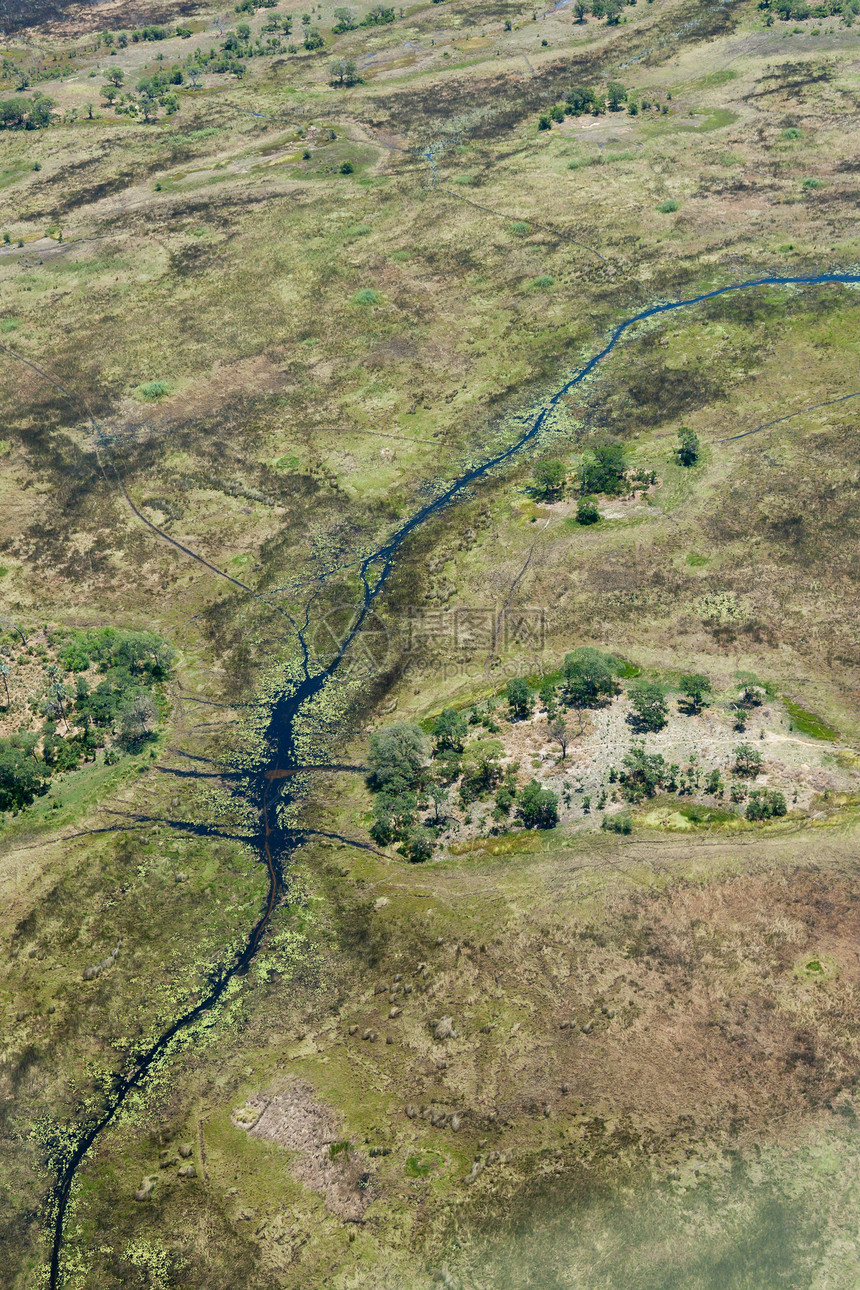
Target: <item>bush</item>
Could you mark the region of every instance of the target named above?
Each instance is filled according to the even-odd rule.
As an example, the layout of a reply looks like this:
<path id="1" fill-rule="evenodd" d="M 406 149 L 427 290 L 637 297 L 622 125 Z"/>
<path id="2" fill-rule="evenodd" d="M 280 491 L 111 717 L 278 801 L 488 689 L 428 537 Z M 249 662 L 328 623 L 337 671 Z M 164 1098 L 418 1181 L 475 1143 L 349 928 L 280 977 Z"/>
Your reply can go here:
<path id="1" fill-rule="evenodd" d="M 615 443 L 598 446 L 593 451 L 592 455 L 586 458 L 580 468 L 580 490 L 583 495 L 596 494 L 617 495 L 625 490 L 626 464 L 622 445 Z"/>
<path id="2" fill-rule="evenodd" d="M 538 120 L 538 131 L 546 131 L 551 129 L 552 123 L 549 114 L 542 114 Z"/>
<path id="3" fill-rule="evenodd" d="M 382 298 L 380 293 L 374 289 L 364 288 L 356 292 L 352 298 L 354 303 L 363 306 L 370 306 L 379 304 Z"/>
<path id="4" fill-rule="evenodd" d="M 589 497 L 583 497 L 579 499 L 576 515 L 576 519 L 579 524 L 585 525 L 589 525 L 597 523 L 601 520 L 601 514 L 593 498 Z"/>
<path id="5" fill-rule="evenodd" d="M 140 393 L 146 401 L 155 401 L 164 397 L 170 393 L 170 387 L 169 383 L 163 380 L 153 380 L 143 384 L 139 387 Z"/>
<path id="6" fill-rule="evenodd" d="M 346 175 L 352 174 L 354 171 L 354 166 L 350 161 L 346 160 L 341 165 L 339 169 L 339 173 Z"/>
<path id="7" fill-rule="evenodd" d="M 558 822 L 558 796 L 550 790 L 542 788 L 537 780 L 533 779 L 521 792 L 517 815 L 526 828 L 546 829 L 554 827 Z"/>
<path id="8" fill-rule="evenodd" d="M 625 814 L 617 814 L 610 816 L 604 815 L 601 824 L 602 829 L 615 832 L 621 834 L 629 835 L 632 831 L 632 820 L 630 816 Z"/>
<path id="9" fill-rule="evenodd" d="M 774 790 L 763 789 L 751 791 L 746 811 L 746 819 L 753 821 L 759 821 L 777 817 L 785 816 L 787 812 L 787 804 L 784 796 L 781 792 Z"/>
<path id="10" fill-rule="evenodd" d="M 679 210 L 680 206 L 679 202 L 674 199 L 666 199 L 656 207 L 657 211 L 664 214 L 673 213 Z"/>

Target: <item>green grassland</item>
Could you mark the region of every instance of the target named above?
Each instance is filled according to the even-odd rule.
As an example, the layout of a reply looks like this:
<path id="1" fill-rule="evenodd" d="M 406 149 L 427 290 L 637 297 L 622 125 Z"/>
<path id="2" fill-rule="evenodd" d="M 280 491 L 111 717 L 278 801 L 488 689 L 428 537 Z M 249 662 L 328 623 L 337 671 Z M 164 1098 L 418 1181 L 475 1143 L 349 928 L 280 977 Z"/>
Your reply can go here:
<path id="1" fill-rule="evenodd" d="M 100 93 L 107 68 L 122 67 L 128 87 L 221 42 L 208 6 L 161 5 L 166 39 L 107 46 L 99 36 L 144 23 L 100 6 L 8 39 L 1 97 L 13 95 L 22 65 L 57 106 L 49 129 L 0 131 L 0 326 L 2 610 L 18 620 L 74 628 L 113 623 L 157 632 L 181 651 L 167 729 L 140 756 L 80 770 L 1 831 L 0 1280 L 16 1290 L 46 1284 L 46 1202 L 57 1154 L 137 1053 L 201 998 L 261 915 L 267 876 L 245 839 L 253 820 L 220 772 L 255 745 L 261 708 L 298 659 L 294 621 L 320 624 L 360 599 L 356 564 L 443 485 L 511 442 L 622 320 L 650 304 L 761 276 L 856 267 L 856 38 L 839 18 L 770 25 L 750 2 L 709 10 L 676 0 L 625 6 L 620 24 L 463 0 L 396 10 L 395 22 L 334 34 L 333 5 L 313 14 L 325 47 L 304 50 L 300 5 L 227 14 L 223 29 L 291 16 L 295 48 L 175 87 L 179 110 L 152 122 L 115 112 Z M 285 897 L 248 972 L 171 1049 L 83 1162 L 67 1220 L 61 1285 L 71 1287 L 428 1286 L 520 1287 L 528 1284 L 710 1287 L 855 1285 L 857 1010 L 857 801 L 843 792 L 808 817 L 754 828 L 663 798 L 642 807 L 631 837 L 562 829 L 473 840 L 422 867 L 368 843 L 369 795 L 360 771 L 311 773 L 291 811 L 308 833 L 287 868 Z M 649 676 L 764 676 L 814 755 L 856 764 L 857 410 L 860 332 L 856 287 L 740 291 L 643 325 L 557 406 L 541 439 L 414 533 L 377 604 L 378 667 L 328 690 L 299 733 L 312 761 L 362 767 L 370 730 L 498 693 L 508 675 L 551 675 L 578 644 L 612 650 Z M 658 472 L 648 499 L 589 528 L 529 493 L 534 460 L 558 457 L 573 474 L 590 446 L 622 440 L 631 468 Z M 350 1148 L 327 1175 L 307 1152 L 246 1132 L 235 1110 L 310 1085 Z M 574 85 L 600 87 L 619 78 L 642 110 L 537 122 Z M 543 639 L 456 637 L 456 613 L 542 610 Z M 673 455 L 681 422 L 700 436 L 700 463 L 685 470 Z M 361 82 L 333 87 L 331 59 L 355 58 Z M 415 615 L 448 611 L 444 632 L 416 638 Z M 115 964 L 91 982 L 82 975 L 122 940 Z M 701 611 L 706 596 L 735 607 L 722 620 Z M 197 1177 L 177 1173 L 186 1142 Z"/>

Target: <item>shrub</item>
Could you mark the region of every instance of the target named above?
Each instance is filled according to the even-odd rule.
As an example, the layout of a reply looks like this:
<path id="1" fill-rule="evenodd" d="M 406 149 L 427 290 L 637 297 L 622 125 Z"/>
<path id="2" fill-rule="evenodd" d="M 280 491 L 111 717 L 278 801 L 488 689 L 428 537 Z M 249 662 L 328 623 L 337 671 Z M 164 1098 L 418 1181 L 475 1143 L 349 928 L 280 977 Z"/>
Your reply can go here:
<path id="1" fill-rule="evenodd" d="M 339 172 L 344 175 L 348 175 L 354 173 L 354 166 L 348 159 L 340 165 Z"/>
<path id="2" fill-rule="evenodd" d="M 381 299 L 381 294 L 374 289 L 364 288 L 356 292 L 352 298 L 354 303 L 363 306 L 372 306 L 380 303 Z"/>
<path id="3" fill-rule="evenodd" d="M 538 131 L 546 131 L 551 129 L 552 123 L 549 114 L 541 114 L 538 120 Z"/>
<path id="4" fill-rule="evenodd" d="M 680 206 L 679 202 L 674 199 L 666 199 L 656 207 L 657 211 L 664 214 L 673 213 L 679 210 Z"/>
<path id="5" fill-rule="evenodd" d="M 533 285 L 538 288 L 544 289 L 554 286 L 555 278 L 550 275 L 541 275 L 534 279 Z"/>
<path id="6" fill-rule="evenodd" d="M 514 236 L 521 237 L 525 237 L 529 235 L 531 230 L 530 224 L 523 221 L 515 221 L 509 226 L 509 230 Z"/>
<path id="7" fill-rule="evenodd" d="M 632 831 L 632 821 L 630 816 L 625 814 L 617 814 L 610 816 L 604 815 L 601 824 L 602 829 L 615 832 L 621 834 L 629 835 Z"/>
<path id="8" fill-rule="evenodd" d="M 143 384 L 139 387 L 142 397 L 147 401 L 156 401 L 166 396 L 170 391 L 170 387 L 169 383 L 163 380 L 153 380 Z"/>
<path id="9" fill-rule="evenodd" d="M 593 498 L 589 497 L 581 497 L 578 502 L 577 508 L 576 519 L 579 524 L 586 525 L 590 525 L 599 522 L 601 518 L 600 512 Z"/>

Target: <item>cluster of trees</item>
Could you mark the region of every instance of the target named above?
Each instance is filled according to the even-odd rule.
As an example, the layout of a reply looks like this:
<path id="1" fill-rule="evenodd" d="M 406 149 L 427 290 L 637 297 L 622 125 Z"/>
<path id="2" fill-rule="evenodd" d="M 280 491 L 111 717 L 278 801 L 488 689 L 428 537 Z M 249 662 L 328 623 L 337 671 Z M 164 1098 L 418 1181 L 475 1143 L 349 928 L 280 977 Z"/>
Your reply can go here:
<path id="1" fill-rule="evenodd" d="M 51 124 L 54 100 L 36 91 L 31 99 L 20 94 L 7 99 L 0 99 L 0 129 L 24 129 L 28 130 L 44 128 Z"/>
<path id="2" fill-rule="evenodd" d="M 47 663 L 42 697 L 30 700 L 30 708 L 45 719 L 38 733 L 22 732 L 0 741 L 0 811 L 21 810 L 46 791 L 52 774 L 72 771 L 83 761 L 92 761 L 110 737 L 128 749 L 140 748 L 154 733 L 159 719 L 158 686 L 171 675 L 175 658 L 173 648 L 152 633 L 135 633 L 110 628 L 73 633 L 63 642 L 55 662 Z M 8 711 L 12 707 L 8 683 L 12 667 L 5 660 L 0 665 Z M 84 674 L 95 665 L 101 679 L 93 686 Z M 116 761 L 119 752 L 109 747 L 105 760 Z"/>
<path id="3" fill-rule="evenodd" d="M 179 101 L 171 87 L 185 82 L 182 69 L 177 66 L 163 70 L 140 80 L 136 87 L 138 98 L 122 91 L 125 81 L 125 74 L 119 66 L 110 68 L 106 75 L 107 83 L 102 88 L 102 96 L 108 104 L 116 105 L 117 114 L 137 115 L 140 110 L 147 122 L 157 119 L 160 108 L 164 108 L 169 116 L 179 111 Z"/>
<path id="4" fill-rule="evenodd" d="M 775 15 L 785 21 L 803 21 L 811 18 L 818 19 L 841 15 L 847 26 L 852 25 L 855 17 L 860 13 L 860 0 L 828 0 L 810 5 L 804 0 L 759 0 L 759 9 L 765 12 L 767 24 L 772 24 Z"/>
<path id="5" fill-rule="evenodd" d="M 593 88 L 579 86 L 572 88 L 561 102 L 555 104 L 538 117 L 538 130 L 550 130 L 553 123 L 561 123 L 567 115 L 577 117 L 586 114 L 598 116 L 608 111 L 619 112 L 625 107 L 630 115 L 637 115 L 640 110 L 640 104 L 633 99 L 624 85 L 617 81 L 610 81 L 605 89 L 597 90 Z M 653 109 L 665 115 L 669 112 L 668 104 L 653 103 L 649 100 L 641 99 L 641 110 Z M 666 97 L 671 100 L 671 93 Z"/>
<path id="6" fill-rule="evenodd" d="M 437 836 L 451 824 L 450 799 L 456 785 L 457 800 L 469 823 L 469 808 L 478 801 L 493 798 L 492 818 L 498 826 L 513 817 L 525 828 L 551 828 L 558 822 L 558 796 L 534 779 L 520 789 L 517 782 L 519 764 L 503 765 L 504 745 L 492 737 L 469 738 L 469 727 L 484 723 L 498 731 L 498 726 L 484 713 L 472 712 L 468 720 L 454 709 L 445 709 L 434 723 L 430 740 L 418 724 L 400 722 L 371 736 L 369 747 L 370 774 L 367 783 L 373 794 L 371 836 L 381 845 L 396 843 L 402 854 L 416 863 L 431 858 Z"/>
<path id="7" fill-rule="evenodd" d="M 786 816 L 787 806 L 784 795 L 776 790 L 762 789 L 751 791 L 745 814 L 747 819 L 755 821 L 767 820 L 776 817 Z"/>

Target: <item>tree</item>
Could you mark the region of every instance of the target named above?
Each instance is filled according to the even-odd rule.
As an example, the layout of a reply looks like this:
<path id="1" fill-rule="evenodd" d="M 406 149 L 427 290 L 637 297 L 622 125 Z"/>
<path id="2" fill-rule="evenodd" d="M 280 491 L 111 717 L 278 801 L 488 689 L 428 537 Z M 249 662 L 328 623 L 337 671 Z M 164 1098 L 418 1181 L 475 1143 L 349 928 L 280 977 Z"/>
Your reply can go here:
<path id="1" fill-rule="evenodd" d="M 400 849 L 404 856 L 414 863 L 422 863 L 431 859 L 433 854 L 435 838 L 431 830 L 421 825 L 414 825 L 407 832 L 404 838 Z"/>
<path id="2" fill-rule="evenodd" d="M 473 801 L 483 793 L 492 790 L 502 777 L 501 758 L 504 754 L 504 746 L 498 739 L 482 738 L 473 741 L 467 746 L 463 761 L 463 778 L 461 782 L 460 793 L 461 800 L 464 804 Z"/>
<path id="3" fill-rule="evenodd" d="M 567 724 L 562 718 L 558 718 L 549 724 L 548 729 L 549 735 L 553 742 L 558 743 L 561 749 L 562 757 L 562 761 L 566 759 L 566 750 L 571 736 L 571 732 Z"/>
<path id="4" fill-rule="evenodd" d="M 340 58 L 333 61 L 330 67 L 330 83 L 339 86 L 352 86 L 360 80 L 356 63 L 353 59 L 345 58 Z"/>
<path id="5" fill-rule="evenodd" d="M 325 43 L 323 38 L 317 29 L 311 29 L 306 32 L 304 40 L 304 48 L 310 51 L 323 48 Z"/>
<path id="6" fill-rule="evenodd" d="M 694 713 L 698 713 L 704 705 L 707 696 L 711 691 L 711 682 L 704 674 L 684 674 L 681 678 L 681 691 L 687 697 L 689 710 Z"/>
<path id="7" fill-rule="evenodd" d="M 601 521 L 601 514 L 593 497 L 581 497 L 578 502 L 576 517 L 577 522 L 582 525 L 590 525 Z"/>
<path id="8" fill-rule="evenodd" d="M 607 97 L 610 110 L 615 111 L 620 110 L 621 104 L 627 100 L 627 92 L 624 86 L 620 82 L 614 81 L 610 81 L 607 87 Z"/>
<path id="9" fill-rule="evenodd" d="M 123 741 L 130 744 L 137 743 L 149 736 L 157 720 L 157 708 L 151 695 L 143 691 L 139 691 L 124 704 L 120 714 L 120 728 Z"/>
<path id="10" fill-rule="evenodd" d="M 749 778 L 760 771 L 762 764 L 762 754 L 749 743 L 741 743 L 733 749 L 735 761 L 734 767 L 736 773 Z"/>
<path id="11" fill-rule="evenodd" d="M 32 803 L 35 797 L 47 792 L 48 780 L 43 771 L 43 763 L 36 759 L 34 751 L 35 740 L 31 735 L 29 741 L 25 738 L 0 740 L 0 811 L 17 810 Z"/>
<path id="12" fill-rule="evenodd" d="M 516 814 L 527 829 L 533 828 L 546 829 L 554 827 L 558 822 L 558 811 L 559 799 L 557 794 L 540 786 L 538 780 L 534 779 L 522 789 Z"/>
<path id="13" fill-rule="evenodd" d="M 415 723 L 401 722 L 370 735 L 368 760 L 371 768 L 371 786 L 378 791 L 398 792 L 417 788 L 421 784 L 427 762 L 427 742 L 423 731 Z"/>
<path id="14" fill-rule="evenodd" d="M 113 66 L 106 73 L 106 78 L 109 83 L 118 89 L 122 86 L 125 80 L 125 74 L 122 68 L 118 66 Z"/>
<path id="15" fill-rule="evenodd" d="M 546 499 L 559 497 L 563 492 L 566 473 L 564 463 L 557 460 L 548 460 L 535 463 L 533 470 L 534 485 L 538 495 Z"/>
<path id="16" fill-rule="evenodd" d="M 380 845 L 386 845 L 393 841 L 402 840 L 417 821 L 417 794 L 399 786 L 391 790 L 384 789 L 376 795 L 373 805 L 374 820 L 369 831 L 372 838 Z"/>
<path id="17" fill-rule="evenodd" d="M 520 720 L 527 719 L 531 714 L 533 703 L 531 691 L 527 681 L 523 678 L 513 678 L 507 683 L 506 692 L 512 719 Z"/>
<path id="18" fill-rule="evenodd" d="M 443 750 L 462 751 L 467 731 L 467 724 L 464 717 L 453 708 L 445 708 L 435 721 L 433 733 L 435 742 L 434 750 L 437 753 Z"/>
<path id="19" fill-rule="evenodd" d="M 624 770 L 621 774 L 620 779 L 624 789 L 625 796 L 631 801 L 638 801 L 645 797 L 653 796 L 658 787 L 662 786 L 667 776 L 667 766 L 661 754 L 648 754 L 642 744 L 634 744 L 623 760 Z"/>
<path id="20" fill-rule="evenodd" d="M 7 708 L 9 707 L 11 702 L 8 684 L 8 676 L 10 673 L 10 668 L 8 664 L 3 661 L 0 665 L 0 677 L 2 677 L 5 691 Z"/>
<path id="21" fill-rule="evenodd" d="M 564 688 L 566 700 L 571 707 L 590 707 L 598 705 L 619 691 L 613 672 L 613 662 L 611 656 L 604 656 L 599 651 L 588 648 L 581 648 L 565 656 L 563 670 L 565 681 Z"/>
<path id="22" fill-rule="evenodd" d="M 596 446 L 591 456 L 585 459 L 580 468 L 580 490 L 582 494 L 597 494 L 616 495 L 624 491 L 626 467 L 623 445 L 615 443 Z"/>
<path id="23" fill-rule="evenodd" d="M 585 0 L 576 0 L 574 8 L 576 22 L 580 24 L 584 22 L 589 11 L 589 7 Z"/>
<path id="24" fill-rule="evenodd" d="M 642 682 L 630 689 L 629 693 L 632 706 L 634 710 L 633 724 L 639 729 L 655 732 L 661 730 L 666 724 L 668 709 L 664 693 L 661 687 L 654 683 Z"/>
<path id="25" fill-rule="evenodd" d="M 687 427 L 681 426 L 678 431 L 679 444 L 676 450 L 676 456 L 679 463 L 685 467 L 691 467 L 697 464 L 699 457 L 699 440 L 694 431 Z"/>
<path id="26" fill-rule="evenodd" d="M 334 10 L 335 23 L 333 30 L 335 34 L 341 34 L 356 29 L 357 24 L 354 12 L 349 7 L 339 7 Z"/>
<path id="27" fill-rule="evenodd" d="M 428 779 L 427 788 L 427 793 L 434 808 L 434 822 L 438 825 L 443 817 L 442 811 L 449 799 L 449 785 L 444 776 L 433 772 Z"/>
<path id="28" fill-rule="evenodd" d="M 540 702 L 545 709 L 549 719 L 554 718 L 556 711 L 556 685 L 551 679 L 546 679 L 540 684 L 539 695 Z"/>

